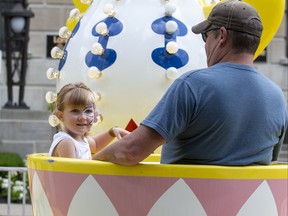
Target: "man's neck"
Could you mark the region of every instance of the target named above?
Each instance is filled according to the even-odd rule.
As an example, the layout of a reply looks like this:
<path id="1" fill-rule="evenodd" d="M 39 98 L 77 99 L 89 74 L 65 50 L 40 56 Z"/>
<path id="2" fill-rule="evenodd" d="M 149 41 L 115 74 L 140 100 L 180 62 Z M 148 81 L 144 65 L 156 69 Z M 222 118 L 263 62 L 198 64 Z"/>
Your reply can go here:
<path id="1" fill-rule="evenodd" d="M 254 57 L 252 54 L 244 53 L 234 54 L 236 53 L 232 54 L 230 52 L 230 54 L 225 56 L 225 57 L 222 58 L 220 62 L 228 62 L 238 64 L 250 65 L 251 66 L 253 65 Z"/>

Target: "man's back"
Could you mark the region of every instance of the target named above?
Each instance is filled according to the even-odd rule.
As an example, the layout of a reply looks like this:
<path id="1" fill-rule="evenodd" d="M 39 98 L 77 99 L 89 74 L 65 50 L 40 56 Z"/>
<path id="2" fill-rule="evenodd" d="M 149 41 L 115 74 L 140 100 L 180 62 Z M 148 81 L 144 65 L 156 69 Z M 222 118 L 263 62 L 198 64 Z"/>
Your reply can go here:
<path id="1" fill-rule="evenodd" d="M 192 27 L 192 32 L 201 35 L 205 45 L 206 60 L 208 68 L 188 73 L 174 81 L 164 96 L 153 110 L 137 129 L 119 141 L 111 145 L 95 156 L 94 159 L 109 161 L 120 164 L 131 165 L 137 164 L 157 148 L 162 145 L 161 163 L 191 163 L 231 165 L 268 164 L 277 159 L 287 125 L 287 106 L 282 91 L 269 80 L 260 74 L 252 67 L 256 52 L 260 43 L 263 27 L 259 14 L 254 7 L 244 2 L 235 0 L 228 0 L 219 2 L 212 10 L 207 19 Z"/>
<path id="2" fill-rule="evenodd" d="M 179 90 L 178 94 L 186 94 L 183 92 L 190 92 L 183 98 L 176 98 L 172 99 L 169 90 L 165 97 L 171 98 L 161 101 L 170 101 L 166 104 L 161 103 L 143 123 L 145 125 L 153 128 L 165 138 L 168 143 L 163 146 L 161 163 L 201 163 L 210 164 L 243 165 L 256 163 L 263 164 L 267 164 L 271 163 L 274 146 L 279 143 L 279 138 L 283 135 L 286 118 L 286 109 L 283 94 L 277 86 L 265 77 L 259 73 L 252 67 L 227 63 L 221 63 L 209 68 L 188 73 L 183 76 L 172 85 L 180 85 L 183 90 Z M 161 106 L 167 108 L 167 107 L 176 108 L 174 111 L 175 115 L 171 114 L 173 111 L 168 108 L 165 113 L 161 113 Z M 164 120 L 160 118 L 168 115 L 170 119 Z M 148 122 L 158 122 L 156 127 Z M 186 104 L 178 110 L 178 108 L 184 103 Z"/>

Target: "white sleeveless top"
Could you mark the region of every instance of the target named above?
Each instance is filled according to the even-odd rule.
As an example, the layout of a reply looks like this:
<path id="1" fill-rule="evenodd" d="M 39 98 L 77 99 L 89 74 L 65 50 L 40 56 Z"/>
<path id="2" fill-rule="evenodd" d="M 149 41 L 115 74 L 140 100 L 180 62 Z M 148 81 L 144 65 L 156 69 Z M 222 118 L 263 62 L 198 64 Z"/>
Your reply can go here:
<path id="1" fill-rule="evenodd" d="M 63 131 L 56 133 L 53 137 L 53 141 L 49 150 L 49 156 L 52 156 L 53 151 L 60 141 L 66 138 L 70 139 L 73 141 L 75 149 L 76 154 L 76 158 L 80 159 L 84 159 L 88 160 L 92 159 L 89 144 L 86 138 L 85 137 L 84 142 L 80 142 L 76 140 L 71 136 L 65 132 L 61 132 Z"/>

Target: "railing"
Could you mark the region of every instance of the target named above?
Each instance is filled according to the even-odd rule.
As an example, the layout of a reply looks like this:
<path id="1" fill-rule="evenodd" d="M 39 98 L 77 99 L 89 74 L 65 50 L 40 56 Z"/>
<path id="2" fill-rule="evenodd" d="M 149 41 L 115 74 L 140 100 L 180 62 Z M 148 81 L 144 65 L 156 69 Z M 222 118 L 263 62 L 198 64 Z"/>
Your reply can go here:
<path id="1" fill-rule="evenodd" d="M 22 206 L 22 216 L 26 215 L 25 214 L 26 198 L 27 189 L 26 191 L 26 178 L 27 168 L 25 167 L 0 167 L 0 171 L 8 172 L 8 184 L 7 201 L 7 215 L 10 215 L 11 213 L 11 173 L 14 172 L 21 172 L 23 177 L 22 179 L 23 185 L 23 189 Z"/>

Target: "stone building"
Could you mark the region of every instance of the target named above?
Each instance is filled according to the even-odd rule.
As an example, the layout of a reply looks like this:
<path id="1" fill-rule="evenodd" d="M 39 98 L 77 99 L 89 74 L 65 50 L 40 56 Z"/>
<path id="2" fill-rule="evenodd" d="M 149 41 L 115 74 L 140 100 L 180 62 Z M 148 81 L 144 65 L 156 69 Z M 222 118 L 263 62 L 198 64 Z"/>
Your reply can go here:
<path id="1" fill-rule="evenodd" d="M 70 12 L 74 7 L 72 0 L 28 0 L 28 4 L 35 15 L 31 20 L 30 27 L 30 37 L 28 53 L 28 64 L 24 99 L 26 103 L 30 108 L 29 110 L 3 109 L 3 106 L 7 100 L 6 73 L 5 58 L 0 59 L 0 151 L 18 151 L 24 158 L 26 154 L 33 152 L 47 152 L 54 131 L 48 124 L 47 119 L 49 114 L 47 102 L 45 100 L 45 95 L 47 91 L 55 91 L 55 81 L 48 80 L 46 76 L 46 70 L 50 67 L 57 67 L 59 61 L 50 58 L 50 48 L 47 44 L 57 34 L 60 27 L 64 26 Z M 268 77 L 281 87 L 288 101 L 288 52 L 287 37 L 288 33 L 287 14 L 287 8 L 284 17 L 280 27 L 274 38 L 268 46 L 261 60 L 256 63 L 256 66 Z M 17 91 L 15 91 L 14 98 L 18 98 Z M 0 4 L 5 2 L 5 0 L 0 0 Z M 0 31 L 3 31 L 3 22 Z M 0 9 L 1 13 L 3 8 L 1 5 Z M 288 3 L 288 0 L 286 0 L 286 8 Z"/>

